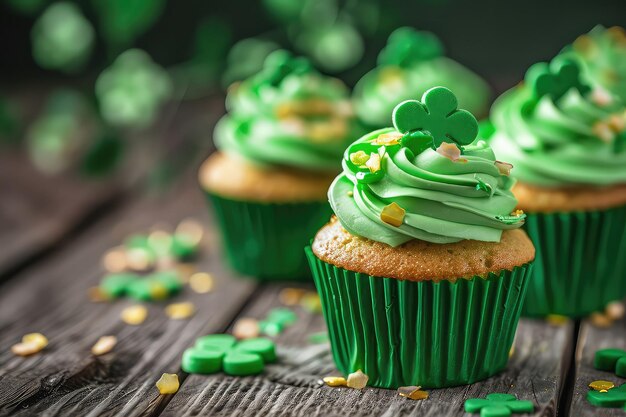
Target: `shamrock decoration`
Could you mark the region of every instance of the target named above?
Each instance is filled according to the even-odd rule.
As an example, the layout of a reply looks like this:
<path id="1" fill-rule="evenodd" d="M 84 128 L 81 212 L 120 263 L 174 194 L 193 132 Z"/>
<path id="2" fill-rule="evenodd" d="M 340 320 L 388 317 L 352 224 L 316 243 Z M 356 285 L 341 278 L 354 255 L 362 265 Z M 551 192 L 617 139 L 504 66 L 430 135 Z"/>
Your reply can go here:
<path id="1" fill-rule="evenodd" d="M 435 35 L 429 32 L 421 32 L 409 27 L 403 27 L 395 30 L 389 37 L 387 44 L 381 51 L 378 57 L 378 65 L 393 65 L 401 67 L 407 67 L 413 64 L 437 58 L 443 54 L 443 47 L 440 41 Z"/>
<path id="2" fill-rule="evenodd" d="M 566 92 L 573 88 L 577 90 L 582 94 L 587 93 L 592 89 L 580 79 L 580 68 L 576 61 L 566 58 L 554 59 L 550 64 L 544 62 L 535 64 L 529 68 L 524 79 L 531 89 L 535 98 L 538 99 L 544 96 L 549 96 L 555 101 L 559 100 Z"/>
<path id="3" fill-rule="evenodd" d="M 403 133 L 415 131 L 424 131 L 433 137 L 434 148 L 439 147 L 444 142 L 453 142 L 458 146 L 468 145 L 474 141 L 478 132 L 478 122 L 472 114 L 465 110 L 457 110 L 458 102 L 456 96 L 448 89 L 444 87 L 433 87 L 423 94 L 421 102 L 416 100 L 408 100 L 396 105 L 392 115 L 393 123 L 397 130 Z"/>
<path id="4" fill-rule="evenodd" d="M 534 408 L 532 401 L 524 400 L 517 400 L 514 395 L 501 393 L 493 393 L 486 396 L 486 399 L 470 399 L 466 400 L 464 406 L 467 413 L 476 413 L 480 411 L 481 417 L 506 417 L 511 416 L 512 413 L 529 413 L 533 412 Z"/>
<path id="5" fill-rule="evenodd" d="M 291 53 L 285 50 L 277 50 L 268 55 L 264 63 L 264 68 L 260 74 L 259 81 L 266 82 L 273 86 L 278 86 L 289 74 L 304 74 L 312 70 L 312 67 L 309 61 L 303 57 L 293 57 Z"/>
<path id="6" fill-rule="evenodd" d="M 626 407 L 626 383 L 618 387 L 610 389 L 604 392 L 600 391 L 590 390 L 587 395 L 587 399 L 591 404 L 595 406 L 606 407 Z"/>
<path id="7" fill-rule="evenodd" d="M 621 349 L 614 349 L 611 348 L 607 349 L 603 349 L 596 351 L 594 359 L 594 367 L 599 370 L 614 372 L 617 376 L 626 377 L 626 351 Z"/>

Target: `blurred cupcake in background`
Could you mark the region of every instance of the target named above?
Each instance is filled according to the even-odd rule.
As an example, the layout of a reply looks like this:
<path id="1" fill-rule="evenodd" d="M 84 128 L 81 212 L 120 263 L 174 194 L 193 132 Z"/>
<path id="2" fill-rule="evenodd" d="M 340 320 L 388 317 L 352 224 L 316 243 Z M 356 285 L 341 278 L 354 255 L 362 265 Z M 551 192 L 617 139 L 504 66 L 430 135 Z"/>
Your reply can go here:
<path id="1" fill-rule="evenodd" d="M 382 128 L 391 125 L 391 113 L 396 104 L 403 100 L 419 97 L 427 90 L 435 86 L 443 85 L 455 92 L 460 106 L 480 118 L 486 116 L 489 108 L 490 88 L 481 78 L 470 70 L 453 60 L 443 56 L 444 48 L 439 39 L 433 33 L 418 31 L 409 27 L 402 27 L 394 31 L 389 37 L 387 45 L 379 54 L 377 67 L 363 76 L 354 88 L 353 99 L 356 113 L 361 120 L 372 128 Z"/>
<path id="2" fill-rule="evenodd" d="M 302 248 L 307 244 L 310 237 L 327 219 L 330 212 L 325 192 L 336 173 L 345 146 L 361 133 L 351 108 L 348 90 L 339 80 L 323 76 L 313 69 L 306 59 L 293 57 L 288 52 L 280 50 L 269 55 L 261 72 L 229 89 L 226 104 L 228 113 L 218 122 L 213 136 L 218 150 L 205 161 L 200 170 L 200 182 L 212 203 L 216 220 L 221 229 L 225 253 L 232 267 L 241 273 L 263 279 L 285 279 L 305 277 L 309 275 Z"/>
<path id="3" fill-rule="evenodd" d="M 616 26 L 608 28 L 598 25 L 588 33 L 580 36 L 562 51 L 561 55 L 577 60 L 581 65 L 586 77 L 592 80 L 624 101 L 626 101 L 626 32 L 624 28 Z"/>
<path id="4" fill-rule="evenodd" d="M 411 385 L 433 388 L 467 384 L 487 378 L 505 368 L 519 319 L 534 251 L 531 241 L 521 229 L 525 215 L 514 211 L 517 202 L 510 190 L 513 182 L 509 176 L 509 165 L 498 161 L 487 143 L 476 139 L 478 128 L 476 120 L 469 112 L 457 109 L 457 100 L 451 91 L 442 86 L 427 90 L 421 101 L 409 100 L 398 104 L 393 113 L 394 128 L 380 129 L 367 134 L 348 147 L 344 155 L 343 170 L 330 187 L 329 198 L 336 217 L 319 231 L 306 251 L 321 299 L 334 359 L 339 370 L 345 374 L 361 370 L 368 375 L 370 385 L 388 388 Z"/>
<path id="5" fill-rule="evenodd" d="M 538 251 L 525 307 L 525 314 L 535 316 L 554 314 L 578 317 L 602 310 L 609 301 L 622 299 L 626 294 L 626 181 L 626 107 L 621 99 L 595 80 L 582 74 L 578 61 L 559 55 L 550 63 L 537 63 L 529 69 L 523 83 L 502 95 L 492 107 L 491 119 L 495 128 L 491 144 L 497 156 L 515 165 L 514 176 L 519 180 L 513 190 L 519 202 L 518 207 L 527 213 L 526 229 Z"/>

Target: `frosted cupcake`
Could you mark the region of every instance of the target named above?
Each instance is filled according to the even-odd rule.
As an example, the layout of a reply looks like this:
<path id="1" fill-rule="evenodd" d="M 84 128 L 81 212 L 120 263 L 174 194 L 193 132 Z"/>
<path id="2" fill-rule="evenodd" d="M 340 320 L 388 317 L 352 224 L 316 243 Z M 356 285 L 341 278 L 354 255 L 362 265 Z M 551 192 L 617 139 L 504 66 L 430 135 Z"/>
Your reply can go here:
<path id="1" fill-rule="evenodd" d="M 554 314 L 578 317 L 603 309 L 608 302 L 622 298 L 626 293 L 626 233 L 626 108 L 620 99 L 580 74 L 580 69 L 576 61 L 558 56 L 550 64 L 540 63 L 529 68 L 524 83 L 502 95 L 493 106 L 491 116 L 495 129 L 491 144 L 497 155 L 516 165 L 514 175 L 519 180 L 513 190 L 519 201 L 518 207 L 528 213 L 526 229 L 538 250 L 524 314 L 535 316 Z"/>
<path id="2" fill-rule="evenodd" d="M 487 115 L 489 106 L 490 90 L 488 86 L 479 76 L 455 61 L 443 56 L 443 46 L 437 37 L 429 32 L 421 32 L 409 27 L 396 29 L 390 36 L 387 45 L 378 55 L 378 66 L 364 76 L 356 85 L 353 94 L 356 113 L 361 120 L 373 128 L 388 127 L 391 123 L 391 113 L 396 104 L 403 100 L 419 97 L 427 90 L 435 86 L 444 85 L 455 91 L 461 107 L 480 117 Z"/>
<path id="3" fill-rule="evenodd" d="M 336 217 L 318 232 L 307 252 L 328 327 L 334 359 L 339 370 L 345 374 L 361 369 L 374 386 L 390 388 L 413 385 L 433 388 L 467 384 L 489 377 L 505 368 L 517 325 L 526 288 L 527 274 L 534 257 L 534 247 L 521 228 L 525 217 L 523 213 L 513 211 L 517 203 L 510 189 L 513 183 L 509 176 L 510 165 L 497 161 L 489 145 L 481 140 L 475 141 L 478 128 L 476 120 L 469 112 L 458 110 L 455 96 L 447 88 L 437 87 L 426 91 L 421 101 L 411 100 L 399 104 L 392 113 L 394 126 L 367 134 L 349 146 L 344 155 L 342 172 L 329 188 L 329 199 Z"/>
<path id="4" fill-rule="evenodd" d="M 338 80 L 322 76 L 303 58 L 295 58 L 285 51 L 277 51 L 268 57 L 263 71 L 231 89 L 227 98 L 227 113 L 215 127 L 214 138 L 218 150 L 200 168 L 200 182 L 213 205 L 215 217 L 221 229 L 225 252 L 232 267 L 241 273 L 263 279 L 285 279 L 305 277 L 309 275 L 302 249 L 312 234 L 327 219 L 330 209 L 324 195 L 336 172 L 344 148 L 360 131 L 351 110 L 348 89 Z"/>

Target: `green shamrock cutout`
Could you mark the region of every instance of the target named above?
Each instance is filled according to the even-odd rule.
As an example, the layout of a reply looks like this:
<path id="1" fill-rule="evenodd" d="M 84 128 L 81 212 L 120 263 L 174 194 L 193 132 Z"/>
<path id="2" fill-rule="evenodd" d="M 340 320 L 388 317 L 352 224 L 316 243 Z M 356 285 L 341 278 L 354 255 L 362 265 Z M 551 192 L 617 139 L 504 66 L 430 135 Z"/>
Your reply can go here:
<path id="1" fill-rule="evenodd" d="M 626 351 L 621 349 L 614 349 L 611 348 L 607 349 L 603 349 L 596 351 L 594 358 L 594 367 L 599 370 L 614 372 L 617 376 L 626 377 Z"/>
<path id="2" fill-rule="evenodd" d="M 304 74 L 309 72 L 313 69 L 310 63 L 305 57 L 295 57 L 289 52 L 285 50 L 277 50 L 268 55 L 264 63 L 264 67 L 259 77 L 260 83 L 267 83 L 273 86 L 278 86 L 288 75 L 295 74 Z"/>
<path id="3" fill-rule="evenodd" d="M 473 142 L 478 132 L 478 122 L 469 111 L 457 109 L 458 103 L 456 96 L 448 89 L 444 87 L 433 87 L 423 94 L 421 102 L 417 100 L 407 100 L 397 105 L 394 109 L 392 117 L 393 123 L 399 132 L 406 133 L 418 130 L 428 132 L 433 138 L 433 144 L 436 149 L 442 142 L 452 142 L 460 146 L 467 145 Z"/>
<path id="4" fill-rule="evenodd" d="M 573 88 L 577 90 L 582 94 L 587 93 L 592 89 L 581 80 L 581 71 L 579 65 L 574 61 L 570 59 L 556 59 L 549 64 L 544 62 L 535 64 L 529 68 L 524 79 L 532 91 L 534 97 L 538 99 L 544 96 L 549 96 L 555 101 L 559 100 L 566 92 Z"/>
<path id="5" fill-rule="evenodd" d="M 409 27 L 402 27 L 395 30 L 389 37 L 387 44 L 381 51 L 378 57 L 378 65 L 392 65 L 402 67 L 408 67 L 414 64 L 430 60 L 438 57 L 443 54 L 443 46 L 437 37 L 433 33 L 422 31 L 418 31 Z"/>
<path id="6" fill-rule="evenodd" d="M 466 400 L 464 406 L 467 413 L 476 413 L 480 411 L 480 417 L 506 417 L 511 416 L 512 413 L 531 413 L 534 409 L 534 405 L 532 401 L 524 400 L 518 400 L 514 395 L 501 393 L 493 393 L 486 396 L 486 399 L 470 399 Z"/>
<path id="7" fill-rule="evenodd" d="M 587 399 L 589 403 L 595 406 L 604 407 L 616 408 L 617 407 L 626 407 L 626 384 L 622 384 L 621 386 L 610 389 L 608 391 L 604 392 L 592 390 L 587 393 Z"/>

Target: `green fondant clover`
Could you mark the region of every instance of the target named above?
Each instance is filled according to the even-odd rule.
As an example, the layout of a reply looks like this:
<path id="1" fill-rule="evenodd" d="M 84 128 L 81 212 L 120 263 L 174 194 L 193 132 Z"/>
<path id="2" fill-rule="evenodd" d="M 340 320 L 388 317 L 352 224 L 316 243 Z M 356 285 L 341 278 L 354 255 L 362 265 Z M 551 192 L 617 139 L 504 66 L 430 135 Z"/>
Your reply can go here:
<path id="1" fill-rule="evenodd" d="M 486 396 L 486 399 L 470 399 L 466 400 L 464 406 L 467 413 L 476 413 L 480 411 L 481 417 L 506 417 L 511 416 L 512 413 L 531 413 L 534 409 L 534 405 L 532 401 L 524 400 L 518 400 L 513 394 L 493 393 Z"/>
<path id="2" fill-rule="evenodd" d="M 603 349 L 596 351 L 594 358 L 594 367 L 599 370 L 614 372 L 617 376 L 626 377 L 626 350 L 609 348 L 607 349 Z"/>
<path id="3" fill-rule="evenodd" d="M 289 74 L 304 74 L 311 71 L 312 67 L 309 61 L 303 57 L 295 57 L 289 52 L 285 50 L 277 50 L 268 55 L 264 63 L 264 67 L 261 73 L 259 81 L 261 82 L 265 82 L 273 86 L 278 86 Z"/>
<path id="4" fill-rule="evenodd" d="M 399 132 L 406 133 L 418 130 L 428 132 L 433 138 L 433 147 L 437 147 L 443 142 L 453 142 L 459 146 L 467 145 L 473 142 L 478 132 L 478 122 L 469 111 L 457 109 L 458 103 L 457 99 L 451 91 L 444 87 L 433 87 L 425 92 L 421 101 L 413 100 L 404 101 L 395 107 L 392 117 L 394 125 Z"/>
<path id="5" fill-rule="evenodd" d="M 588 402 L 594 406 L 605 407 L 609 407 L 613 408 L 618 407 L 626 407 L 626 384 L 621 385 L 621 386 L 610 389 L 608 391 L 604 392 L 592 390 L 588 392 L 587 397 Z"/>
<path id="6" fill-rule="evenodd" d="M 393 65 L 403 67 L 407 67 L 417 63 L 437 58 L 443 54 L 443 46 L 437 37 L 433 33 L 422 31 L 418 31 L 409 27 L 403 27 L 395 30 L 389 37 L 387 44 L 381 51 L 378 57 L 378 65 Z"/>
<path id="7" fill-rule="evenodd" d="M 537 99 L 547 95 L 555 101 L 559 99 L 568 91 L 573 88 L 577 90 L 582 94 L 587 93 L 592 89 L 581 80 L 581 73 L 579 65 L 574 61 L 570 59 L 555 59 L 550 64 L 543 62 L 535 64 L 529 68 L 524 79 L 531 89 L 533 96 Z"/>

